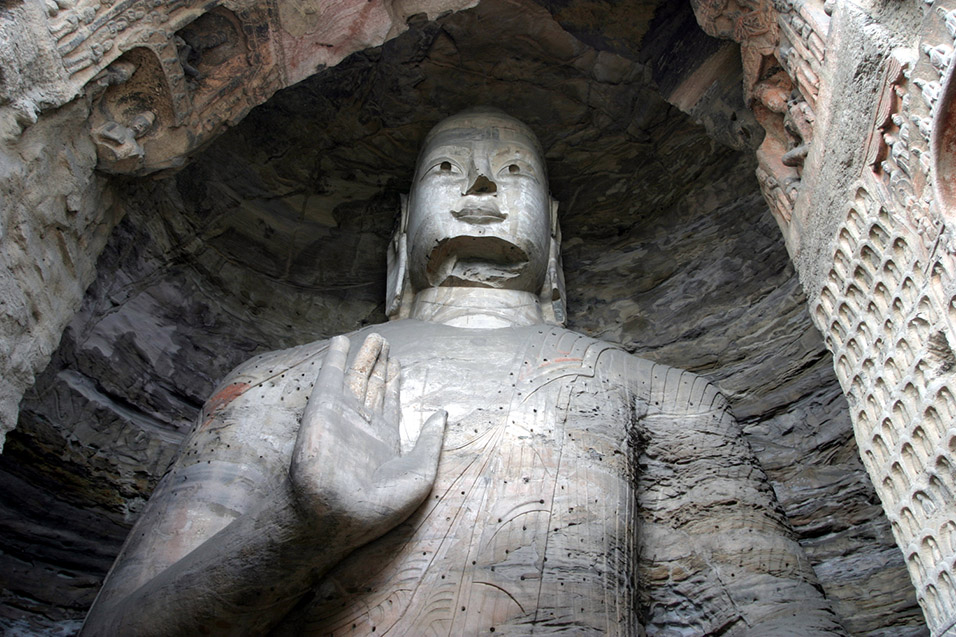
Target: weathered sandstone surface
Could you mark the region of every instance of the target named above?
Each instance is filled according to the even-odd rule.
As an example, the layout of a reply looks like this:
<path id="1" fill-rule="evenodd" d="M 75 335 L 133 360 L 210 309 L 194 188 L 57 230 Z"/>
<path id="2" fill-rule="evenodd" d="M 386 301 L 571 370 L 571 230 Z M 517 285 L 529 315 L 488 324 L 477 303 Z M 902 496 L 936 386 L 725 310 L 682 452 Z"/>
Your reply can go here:
<path id="1" fill-rule="evenodd" d="M 477 8 L 433 21 L 414 19 L 408 32 L 279 94 L 202 152 L 184 171 L 159 179 L 119 179 L 89 188 L 74 217 L 118 207 L 125 213 L 96 264 L 96 277 L 49 364 L 22 404 L 20 421 L 0 459 L 0 570 L 4 592 L 0 623 L 6 631 L 69 633 L 79 622 L 129 527 L 215 383 L 233 366 L 259 352 L 294 345 L 384 320 L 384 250 L 391 231 L 399 193 L 407 191 L 420 137 L 441 116 L 474 103 L 492 103 L 529 122 L 545 144 L 554 195 L 561 201 L 571 328 L 624 345 L 634 353 L 707 375 L 727 394 L 842 622 L 855 635 L 925 635 L 903 563 L 862 466 L 829 354 L 811 325 L 799 283 L 756 183 L 750 150 L 760 139 L 730 80 L 711 87 L 698 123 L 661 99 L 687 70 L 655 53 L 693 22 L 689 9 L 642 13 L 631 33 L 597 29 L 604 19 L 575 4 L 546 11 L 510 2 L 487 0 Z M 50 188 L 91 170 L 95 153 L 87 146 L 66 149 L 52 142 L 61 132 L 34 127 L 36 154 L 50 170 L 34 175 L 48 186 L 12 194 L 25 210 L 44 208 L 29 197 L 55 198 Z M 58 292 L 49 274 L 32 287 L 52 305 L 78 297 L 76 290 Z M 669 604 L 652 596 L 656 572 L 647 572 L 644 603 Z M 52 327 L 36 346 L 53 350 L 59 335 Z M 82 221 L 72 221 L 77 236 L 89 236 Z M 632 45 L 649 29 L 644 50 Z M 77 266 L 92 278 L 92 262 Z M 26 371 L 18 387 L 31 385 Z"/>

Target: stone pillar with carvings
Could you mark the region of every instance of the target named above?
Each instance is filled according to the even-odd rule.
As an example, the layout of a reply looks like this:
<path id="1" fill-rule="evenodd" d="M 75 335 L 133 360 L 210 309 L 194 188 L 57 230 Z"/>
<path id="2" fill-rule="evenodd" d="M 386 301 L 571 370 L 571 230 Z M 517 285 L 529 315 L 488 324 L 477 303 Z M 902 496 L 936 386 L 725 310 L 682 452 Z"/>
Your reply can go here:
<path id="1" fill-rule="evenodd" d="M 758 177 L 809 295 L 813 318 L 833 353 L 837 375 L 848 399 L 860 452 L 902 550 L 922 608 L 933 635 L 956 635 L 956 354 L 956 244 L 953 233 L 956 180 L 956 106 L 952 64 L 956 22 L 956 4 L 950 0 L 902 3 L 890 15 L 866 4 L 782 0 L 771 3 L 695 2 L 696 16 L 707 33 L 741 42 L 745 95 L 768 135 L 758 152 Z M 852 81 L 863 76 L 872 79 L 855 87 Z"/>

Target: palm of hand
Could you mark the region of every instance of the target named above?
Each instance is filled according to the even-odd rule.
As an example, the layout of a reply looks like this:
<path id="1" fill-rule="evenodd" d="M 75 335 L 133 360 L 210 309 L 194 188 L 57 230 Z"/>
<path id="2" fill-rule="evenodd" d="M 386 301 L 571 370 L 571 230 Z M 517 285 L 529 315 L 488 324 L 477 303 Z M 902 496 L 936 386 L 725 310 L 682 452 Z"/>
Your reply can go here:
<path id="1" fill-rule="evenodd" d="M 425 424 L 414 448 L 403 457 L 400 453 L 399 437 L 400 407 L 400 367 L 397 361 L 388 357 L 388 343 L 376 333 L 366 339 L 351 365 L 346 369 L 350 341 L 343 336 L 333 339 L 302 418 L 290 469 L 292 487 L 301 510 L 320 527 L 335 530 L 336 540 L 356 547 L 383 534 L 407 518 L 427 495 L 435 479 L 446 417 L 443 411 L 432 415 Z"/>

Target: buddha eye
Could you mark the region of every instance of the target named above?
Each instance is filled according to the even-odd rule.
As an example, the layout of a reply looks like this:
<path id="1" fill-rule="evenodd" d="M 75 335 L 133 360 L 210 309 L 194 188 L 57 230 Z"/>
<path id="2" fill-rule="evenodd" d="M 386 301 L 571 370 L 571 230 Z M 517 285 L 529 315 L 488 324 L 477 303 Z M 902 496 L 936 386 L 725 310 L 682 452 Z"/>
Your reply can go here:
<path id="1" fill-rule="evenodd" d="M 501 167 L 498 172 L 498 177 L 529 177 L 535 180 L 535 172 L 526 163 L 515 161 Z"/>
<path id="2" fill-rule="evenodd" d="M 427 176 L 447 177 L 461 174 L 461 170 L 457 164 L 449 160 L 441 160 L 430 167 L 422 177 L 423 178 Z"/>

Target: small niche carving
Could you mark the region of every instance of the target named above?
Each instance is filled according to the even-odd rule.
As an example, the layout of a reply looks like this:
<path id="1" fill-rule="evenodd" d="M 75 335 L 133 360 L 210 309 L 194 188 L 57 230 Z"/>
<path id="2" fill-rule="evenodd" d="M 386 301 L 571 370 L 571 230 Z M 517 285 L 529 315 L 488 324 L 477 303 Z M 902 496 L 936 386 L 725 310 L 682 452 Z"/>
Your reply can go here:
<path id="1" fill-rule="evenodd" d="M 168 85 L 157 55 L 150 48 L 138 47 L 127 52 L 98 75 L 91 83 L 93 94 L 99 94 L 91 119 L 91 132 L 96 145 L 101 168 L 111 171 L 125 172 L 136 168 L 143 160 L 148 142 L 175 120 Z"/>
<path id="2" fill-rule="evenodd" d="M 956 355 L 953 351 L 946 336 L 941 330 L 932 334 L 929 338 L 927 344 L 927 355 L 937 366 L 938 373 L 942 374 L 950 372 L 956 365 Z"/>
<path id="3" fill-rule="evenodd" d="M 246 41 L 240 22 L 233 13 L 221 7 L 217 7 L 177 31 L 174 38 L 178 57 L 189 87 L 193 92 L 193 106 L 199 108 L 233 82 L 237 81 L 250 66 L 246 54 L 247 50 Z"/>

